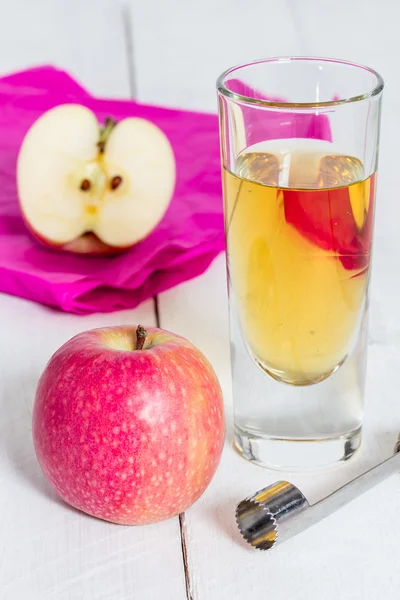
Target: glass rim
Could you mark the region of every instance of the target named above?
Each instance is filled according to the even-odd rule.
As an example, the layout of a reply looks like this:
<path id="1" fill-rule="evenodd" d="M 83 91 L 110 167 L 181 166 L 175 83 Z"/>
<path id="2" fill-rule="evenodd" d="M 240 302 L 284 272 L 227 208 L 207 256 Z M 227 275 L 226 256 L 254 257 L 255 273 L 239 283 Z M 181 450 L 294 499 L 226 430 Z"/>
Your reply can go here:
<path id="1" fill-rule="evenodd" d="M 374 97 L 380 94 L 384 88 L 384 81 L 381 75 L 373 69 L 365 65 L 346 60 L 333 58 L 310 56 L 281 56 L 277 57 L 266 58 L 236 65 L 227 69 L 218 77 L 216 86 L 219 93 L 228 98 L 234 100 L 247 104 L 267 107 L 272 108 L 315 108 L 336 106 L 366 100 Z M 228 75 L 244 68 L 265 63 L 287 63 L 292 61 L 307 62 L 316 61 L 347 66 L 366 71 L 374 76 L 376 80 L 375 85 L 372 89 L 362 94 L 346 98 L 341 98 L 333 100 L 317 102 L 283 102 L 260 99 L 234 92 L 228 89 L 225 84 L 225 80 Z"/>

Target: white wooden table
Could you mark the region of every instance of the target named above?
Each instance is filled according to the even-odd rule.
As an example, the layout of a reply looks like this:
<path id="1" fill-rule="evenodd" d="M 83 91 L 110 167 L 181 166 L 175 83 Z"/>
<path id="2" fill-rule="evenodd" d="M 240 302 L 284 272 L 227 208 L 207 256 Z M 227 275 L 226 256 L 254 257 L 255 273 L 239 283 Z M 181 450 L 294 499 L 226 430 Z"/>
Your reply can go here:
<path id="1" fill-rule="evenodd" d="M 226 287 L 223 255 L 219 257 L 204 275 L 158 296 L 160 325 L 188 337 L 211 359 L 222 384 L 227 405 L 228 435 L 220 468 L 205 495 L 181 518 L 146 527 L 120 527 L 84 516 L 64 505 L 46 483 L 36 460 L 31 439 L 31 409 L 36 382 L 51 353 L 76 332 L 96 326 L 124 323 L 156 324 L 155 303 L 149 300 L 135 310 L 85 317 L 66 315 L 20 299 L 0 295 L 0 600 L 224 600 L 274 598 L 295 600 L 399 598 L 400 574 L 398 563 L 400 524 L 400 478 L 396 475 L 309 531 L 267 554 L 246 547 L 235 528 L 234 509 L 237 500 L 281 477 L 294 481 L 313 502 L 391 454 L 400 424 L 399 376 L 400 364 L 400 219 L 400 205 L 396 190 L 399 177 L 398 140 L 400 127 L 399 5 L 393 0 L 286 0 L 202 0 L 195 3 L 190 0 L 131 0 L 124 5 L 111 0 L 1 0 L 0 39 L 0 73 L 36 64 L 51 63 L 70 71 L 93 93 L 114 97 L 136 96 L 139 100 L 181 107 L 216 110 L 214 84 L 218 73 L 231 64 L 269 55 L 305 54 L 343 57 L 368 64 L 379 70 L 386 80 L 381 148 L 376 241 L 372 287 L 368 387 L 363 450 L 347 465 L 317 475 L 275 474 L 245 462 L 231 447 L 231 399 Z"/>

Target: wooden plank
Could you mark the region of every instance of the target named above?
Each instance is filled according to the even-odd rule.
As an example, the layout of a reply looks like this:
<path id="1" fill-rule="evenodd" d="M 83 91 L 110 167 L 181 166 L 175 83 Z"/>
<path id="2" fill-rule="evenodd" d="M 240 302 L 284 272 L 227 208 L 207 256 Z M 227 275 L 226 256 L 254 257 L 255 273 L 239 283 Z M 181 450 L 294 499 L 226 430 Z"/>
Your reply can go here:
<path id="1" fill-rule="evenodd" d="M 210 111 L 216 111 L 215 81 L 221 72 L 232 65 L 265 57 L 270 51 L 275 55 L 293 53 L 296 47 L 296 34 L 289 10 L 284 3 L 275 3 L 273 8 L 263 0 L 253 0 L 247 7 L 242 2 L 226 0 L 198 2 L 186 2 L 182 0 L 173 0 L 166 2 L 131 0 L 134 11 L 133 25 L 137 66 L 138 98 L 142 100 L 187 108 Z"/>
<path id="2" fill-rule="evenodd" d="M 235 505 L 240 499 L 277 479 L 286 478 L 299 486 L 311 501 L 319 499 L 392 453 L 400 422 L 396 388 L 398 364 L 400 356 L 400 330 L 398 324 L 398 285 L 393 277 L 400 267 L 400 243 L 397 239 L 399 208 L 391 203 L 391 212 L 378 218 L 371 306 L 372 319 L 363 449 L 353 460 L 343 466 L 316 474 L 274 473 L 248 463 L 239 457 L 231 448 L 231 425 L 232 421 L 229 366 L 229 343 L 224 258 L 220 256 L 204 275 L 159 296 L 160 324 L 187 337 L 207 355 L 219 376 L 226 399 L 228 434 L 221 464 L 216 476 L 202 498 L 185 515 L 185 538 L 193 598 L 197 600 L 256 599 L 265 594 L 303 600 L 316 597 L 373 599 L 379 593 L 394 598 L 400 577 L 390 566 L 397 547 L 398 531 L 395 502 L 400 493 L 400 484 L 394 477 L 328 520 L 268 555 L 250 550 L 241 540 L 234 519 Z M 252 2 L 244 7 L 243 3 L 203 1 L 199 6 L 176 0 L 165 5 L 135 2 L 134 28 L 139 66 L 137 77 L 139 97 L 146 101 L 206 110 L 215 110 L 214 82 L 220 71 L 233 64 L 258 57 L 294 54 L 334 55 L 369 63 L 383 70 L 399 55 L 397 37 L 390 35 L 388 42 L 386 31 L 393 31 L 398 21 L 398 9 L 388 0 L 370 5 L 353 0 L 321 5 L 317 0 L 307 0 L 301 3 Z M 397 172 L 394 166 L 393 138 L 384 132 L 385 156 L 378 200 L 395 188 Z M 397 126 L 399 115 L 394 102 L 399 86 L 392 81 L 392 91 L 384 122 Z M 365 524 L 374 522 L 374 530 L 384 537 L 382 543 L 371 543 L 371 528 Z"/>
<path id="3" fill-rule="evenodd" d="M 3 5 L 0 27 L 0 74 L 34 65 L 50 63 L 70 71 L 90 92 L 111 97 L 129 96 L 128 66 L 121 5 L 110 0 L 90 0 L 83 2 L 79 0 L 41 0 L 34 2 L 27 0 L 17 0 Z"/>
<path id="4" fill-rule="evenodd" d="M 35 457 L 31 436 L 31 416 L 34 393 L 38 378 L 51 354 L 66 340 L 81 330 L 108 325 L 139 322 L 155 326 L 154 304 L 151 299 L 136 309 L 107 315 L 76 316 L 65 314 L 13 297 L 0 294 L 0 488 L 0 511 L 3 516 L 0 525 L 0 597 L 4 600 L 41 600 L 45 598 L 63 600 L 95 598 L 99 600 L 153 600 L 158 597 L 174 600 L 186 598 L 179 523 L 178 518 L 157 525 L 142 527 L 123 527 L 93 519 L 70 508 L 60 501 L 45 480 Z M 0 25 L 0 73 L 38 63 L 53 63 L 70 71 L 93 93 L 129 97 L 128 56 L 125 45 L 122 9 L 112 1 L 99 0 L 91 2 L 39 0 L 32 4 L 29 0 L 20 0 L 7 6 Z"/>

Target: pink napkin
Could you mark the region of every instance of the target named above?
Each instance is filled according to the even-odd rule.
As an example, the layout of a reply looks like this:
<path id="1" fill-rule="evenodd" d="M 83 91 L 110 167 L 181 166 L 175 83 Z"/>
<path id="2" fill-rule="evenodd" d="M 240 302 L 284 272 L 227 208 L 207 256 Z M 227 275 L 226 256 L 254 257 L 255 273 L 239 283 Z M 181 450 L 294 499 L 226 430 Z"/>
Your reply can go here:
<path id="1" fill-rule="evenodd" d="M 132 102 L 93 98 L 67 74 L 51 67 L 41 67 L 18 73 L 0 79 L 0 291 L 29 299 L 73 313 L 107 312 L 136 306 L 146 299 L 203 272 L 214 258 L 224 247 L 223 218 L 220 177 L 220 161 L 217 116 L 210 114 L 169 109 Z M 71 102 L 78 102 L 90 108 L 102 122 L 108 115 L 118 120 L 130 116 L 139 116 L 150 120 L 163 130 L 172 144 L 177 164 L 177 182 L 173 200 L 162 222 L 147 238 L 125 253 L 110 257 L 88 257 L 57 252 L 43 247 L 31 237 L 24 224 L 19 210 L 15 177 L 16 161 L 20 145 L 27 130 L 42 113 L 56 105 Z M 329 138 L 329 124 L 325 121 L 325 127 L 318 130 L 318 137 Z"/>
<path id="2" fill-rule="evenodd" d="M 0 79 L 0 291 L 30 299 L 74 313 L 106 312 L 135 306 L 149 297 L 203 272 L 224 246 L 217 116 L 148 106 L 129 101 L 113 101 L 93 98 L 65 73 L 46 66 Z M 172 144 L 177 162 L 177 183 L 173 200 L 162 223 L 143 241 L 127 252 L 114 257 L 87 257 L 53 251 L 41 246 L 31 237 L 22 220 L 18 206 L 15 176 L 16 159 L 23 137 L 33 122 L 45 111 L 54 106 L 69 102 L 79 102 L 93 110 L 101 122 L 108 116 L 120 119 L 129 116 L 140 116 L 153 121 L 164 131 Z"/>

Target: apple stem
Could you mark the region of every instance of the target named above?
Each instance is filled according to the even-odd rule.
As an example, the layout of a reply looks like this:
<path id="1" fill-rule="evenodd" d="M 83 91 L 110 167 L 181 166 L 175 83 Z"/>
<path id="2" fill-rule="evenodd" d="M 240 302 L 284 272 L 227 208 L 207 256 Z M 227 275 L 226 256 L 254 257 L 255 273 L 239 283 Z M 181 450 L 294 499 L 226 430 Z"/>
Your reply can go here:
<path id="1" fill-rule="evenodd" d="M 136 350 L 142 350 L 146 339 L 147 333 L 147 331 L 143 326 L 139 325 L 138 326 L 136 330 Z"/>
<path id="2" fill-rule="evenodd" d="M 104 153 L 106 144 L 112 131 L 118 122 L 108 116 L 105 120 L 104 127 L 100 128 L 100 135 L 99 140 L 97 144 L 100 153 Z"/>

